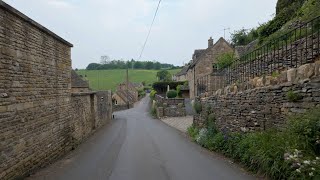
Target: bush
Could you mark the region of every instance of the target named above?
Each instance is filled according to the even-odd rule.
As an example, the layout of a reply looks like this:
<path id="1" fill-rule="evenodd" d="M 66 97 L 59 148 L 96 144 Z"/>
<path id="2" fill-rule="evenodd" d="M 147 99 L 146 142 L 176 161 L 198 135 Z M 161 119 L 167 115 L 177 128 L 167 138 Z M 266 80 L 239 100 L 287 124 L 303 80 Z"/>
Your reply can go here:
<path id="1" fill-rule="evenodd" d="M 222 69 L 227 67 L 231 65 L 234 61 L 235 60 L 234 53 L 228 52 L 230 53 L 226 53 L 220 54 L 217 58 L 217 63 L 216 65 L 218 69 Z"/>
<path id="2" fill-rule="evenodd" d="M 154 99 L 157 92 L 158 91 L 153 90 L 149 93 L 151 94 L 149 95 L 152 100 Z"/>
<path id="3" fill-rule="evenodd" d="M 157 116 L 156 107 L 154 106 L 152 107 L 150 112 L 152 117 L 156 117 Z"/>
<path id="4" fill-rule="evenodd" d="M 176 98 L 177 96 L 178 95 L 176 90 L 171 90 L 169 91 L 168 91 L 166 95 L 167 95 L 168 98 Z"/>
<path id="5" fill-rule="evenodd" d="M 195 126 L 194 125 L 190 126 L 187 130 L 187 131 L 189 135 L 193 140 L 194 142 L 196 139 L 197 134 L 198 136 L 199 130 L 196 126 Z"/>
<path id="6" fill-rule="evenodd" d="M 199 131 L 196 127 L 192 126 L 188 130 L 189 135 L 193 137 L 200 145 L 211 150 L 219 151 L 232 158 L 239 161 L 253 171 L 263 172 L 272 179 L 320 179 L 320 158 L 318 157 L 320 154 L 320 109 L 318 108 L 301 115 L 296 115 L 289 118 L 288 124 L 287 128 L 281 131 L 271 130 L 261 132 L 257 132 L 245 134 L 235 133 L 229 133 L 225 131 L 220 132 L 214 127 L 212 122 L 207 122 L 207 127 Z M 207 121 L 212 121 L 215 119 L 210 114 Z"/>
<path id="7" fill-rule="evenodd" d="M 142 88 L 143 89 L 138 89 L 138 96 L 140 97 L 144 97 L 146 94 L 145 90 Z"/>
<path id="8" fill-rule="evenodd" d="M 234 46 L 242 46 L 247 45 L 251 42 L 255 40 L 259 37 L 258 31 L 255 29 L 248 30 L 243 28 L 243 29 L 238 30 L 231 34 L 231 44 Z"/>
<path id="9" fill-rule="evenodd" d="M 291 89 L 291 91 L 288 91 L 287 96 L 287 98 L 289 102 L 296 102 L 302 99 L 303 97 L 299 94 L 295 92 L 294 93 Z"/>
<path id="10" fill-rule="evenodd" d="M 195 111 L 198 115 L 202 110 L 202 104 L 200 102 L 196 101 L 195 101 L 193 105 Z"/>
<path id="11" fill-rule="evenodd" d="M 178 85 L 176 89 L 177 91 L 178 96 L 180 97 L 182 95 L 181 92 L 181 87 L 182 89 L 183 85 Z"/>
<path id="12" fill-rule="evenodd" d="M 156 82 L 154 83 L 153 83 L 152 87 L 153 89 L 158 91 L 162 91 L 166 92 L 169 84 L 170 89 L 176 89 L 178 85 L 182 85 L 186 82 Z"/>

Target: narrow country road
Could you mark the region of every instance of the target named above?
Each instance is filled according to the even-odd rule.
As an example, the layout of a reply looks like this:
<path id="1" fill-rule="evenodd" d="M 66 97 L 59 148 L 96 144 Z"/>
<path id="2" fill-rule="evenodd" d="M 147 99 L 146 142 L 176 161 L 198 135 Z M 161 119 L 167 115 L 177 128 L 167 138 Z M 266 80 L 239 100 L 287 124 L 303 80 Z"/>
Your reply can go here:
<path id="1" fill-rule="evenodd" d="M 148 108 L 149 98 L 145 97 L 135 108 L 129 110 L 116 113 L 116 117 L 111 124 L 102 128 L 81 145 L 74 151 L 58 162 L 40 171 L 27 179 L 74 180 L 157 180 L 221 180 L 228 179 L 232 180 L 243 179 L 247 180 L 255 178 L 247 174 L 239 168 L 205 150 L 189 140 L 186 136 L 173 128 L 168 126 L 159 120 L 152 119 L 149 115 Z"/>

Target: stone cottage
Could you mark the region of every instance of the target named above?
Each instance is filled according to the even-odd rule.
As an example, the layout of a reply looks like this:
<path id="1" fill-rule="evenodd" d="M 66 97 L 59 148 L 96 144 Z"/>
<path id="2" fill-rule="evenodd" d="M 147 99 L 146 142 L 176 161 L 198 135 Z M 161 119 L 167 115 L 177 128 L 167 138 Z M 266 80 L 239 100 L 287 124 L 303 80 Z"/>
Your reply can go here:
<path id="1" fill-rule="evenodd" d="M 197 94 L 197 80 L 203 76 L 211 74 L 214 70 L 213 65 L 218 60 L 216 60 L 218 56 L 224 53 L 232 52 L 233 54 L 234 50 L 233 47 L 223 38 L 221 37 L 215 44 L 214 41 L 211 36 L 208 42 L 208 47 L 207 49 L 203 49 L 195 50 L 194 54 L 193 55 L 192 60 L 187 72 L 187 80 L 189 81 L 190 95 L 190 99 L 194 99 Z"/>
<path id="2" fill-rule="evenodd" d="M 189 67 L 189 65 L 185 65 L 180 72 L 175 75 L 175 81 L 187 81 L 187 74 Z"/>
<path id="3" fill-rule="evenodd" d="M 133 95 L 129 92 L 128 94 L 126 90 L 119 90 L 115 92 L 112 96 L 113 101 L 114 105 L 118 105 L 122 106 L 123 105 L 127 105 L 129 101 L 129 104 L 133 104 L 135 102 L 134 99 Z"/>
<path id="4" fill-rule="evenodd" d="M 138 90 L 140 86 L 140 84 L 139 83 L 135 83 L 129 82 L 128 85 L 128 89 L 130 96 L 134 97 L 133 98 L 133 102 L 137 102 L 139 100 L 138 95 L 139 97 Z M 127 83 L 125 82 L 120 84 L 117 87 L 117 91 L 127 91 Z"/>

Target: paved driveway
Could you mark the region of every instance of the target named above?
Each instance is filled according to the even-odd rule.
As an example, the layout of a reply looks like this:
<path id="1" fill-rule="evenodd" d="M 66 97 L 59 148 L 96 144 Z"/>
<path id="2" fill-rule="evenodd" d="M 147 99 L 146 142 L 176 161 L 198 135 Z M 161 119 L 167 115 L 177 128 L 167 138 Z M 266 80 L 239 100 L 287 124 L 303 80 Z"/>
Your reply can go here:
<path id="1" fill-rule="evenodd" d="M 74 151 L 63 159 L 31 176 L 30 179 L 74 180 L 96 180 L 104 179 L 117 180 L 166 180 L 170 179 L 175 180 L 222 180 L 226 179 L 231 180 L 242 180 L 254 179 L 252 176 L 248 175 L 241 169 L 229 163 L 225 160 L 205 150 L 189 140 L 184 134 L 158 120 L 150 118 L 148 110 L 149 97 L 142 100 L 135 108 L 129 110 L 116 113 L 116 119 L 109 125 L 102 128 Z"/>

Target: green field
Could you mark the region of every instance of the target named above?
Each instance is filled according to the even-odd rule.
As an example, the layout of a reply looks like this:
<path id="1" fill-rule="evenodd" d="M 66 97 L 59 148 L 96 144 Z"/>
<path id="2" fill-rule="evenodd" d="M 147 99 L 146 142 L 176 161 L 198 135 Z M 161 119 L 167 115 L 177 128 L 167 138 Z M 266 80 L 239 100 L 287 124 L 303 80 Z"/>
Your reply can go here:
<path id="1" fill-rule="evenodd" d="M 125 81 L 126 74 L 126 70 L 122 69 L 118 69 L 116 70 L 78 70 L 77 72 L 78 74 L 84 76 L 82 77 L 88 76 L 84 79 L 88 79 L 90 86 L 93 90 L 110 90 L 114 91 L 115 90 L 117 85 L 120 83 Z M 132 82 L 141 82 L 145 81 L 147 85 L 151 84 L 157 80 L 156 75 L 157 71 L 159 70 L 129 70 L 129 81 Z M 180 69 L 177 69 L 168 71 L 172 74 L 175 74 L 180 71 Z"/>

